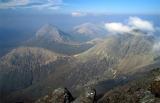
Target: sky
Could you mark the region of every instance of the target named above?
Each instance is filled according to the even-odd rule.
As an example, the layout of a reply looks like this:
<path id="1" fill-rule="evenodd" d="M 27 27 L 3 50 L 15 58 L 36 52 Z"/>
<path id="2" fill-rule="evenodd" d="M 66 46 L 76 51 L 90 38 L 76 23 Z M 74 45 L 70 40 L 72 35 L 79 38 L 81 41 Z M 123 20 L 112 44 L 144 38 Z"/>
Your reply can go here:
<path id="1" fill-rule="evenodd" d="M 83 16 L 87 14 L 129 14 L 159 14 L 160 12 L 160 0 L 0 0 L 0 11 L 16 11 L 35 12 L 39 11 L 42 13 L 69 13 L 73 15 L 74 16 Z"/>
<path id="2" fill-rule="evenodd" d="M 69 32 L 73 30 L 73 28 L 79 25 L 87 23 L 91 23 L 97 25 L 102 25 L 109 31 L 114 33 L 121 32 L 129 32 L 136 28 L 146 31 L 146 27 L 147 28 L 147 32 L 151 32 L 155 30 L 154 26 L 156 25 L 156 27 L 160 27 L 160 0 L 0 0 L 0 38 L 2 41 L 3 37 L 8 37 L 7 35 L 21 35 L 34 35 L 39 28 L 48 23 L 54 25 L 62 30 L 66 32 Z M 139 26 L 141 27 L 137 26 L 137 21 Z M 26 36 L 20 36 L 24 38 Z"/>
<path id="3" fill-rule="evenodd" d="M 16 31 L 21 31 L 23 32 L 32 30 L 34 32 L 43 25 L 47 23 L 49 23 L 57 26 L 66 31 L 70 30 L 75 26 L 80 24 L 89 22 L 98 24 L 99 23 L 110 22 L 114 21 L 115 22 L 119 22 L 123 21 L 126 22 L 129 17 L 133 16 L 137 16 L 142 18 L 143 19 L 148 20 L 152 20 L 159 25 L 160 13 L 160 0 L 0 0 L 0 35 L 7 32 L 12 33 L 11 30 Z M 113 15 L 111 14 L 118 14 L 118 16 Z M 147 16 L 146 16 L 142 14 L 147 14 Z M 155 16 L 153 16 L 149 14 L 153 14 Z M 128 15 L 123 15 L 123 14 L 127 14 Z M 117 25 L 120 26 L 124 26 L 122 25 Z M 3 33 L 1 33 L 2 30 Z"/>

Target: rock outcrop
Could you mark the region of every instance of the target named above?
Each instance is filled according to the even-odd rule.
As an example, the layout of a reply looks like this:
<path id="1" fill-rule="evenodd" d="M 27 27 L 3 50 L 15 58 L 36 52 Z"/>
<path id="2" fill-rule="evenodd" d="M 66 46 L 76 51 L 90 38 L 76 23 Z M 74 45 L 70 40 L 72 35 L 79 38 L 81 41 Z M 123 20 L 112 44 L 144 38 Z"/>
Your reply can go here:
<path id="1" fill-rule="evenodd" d="M 50 94 L 45 96 L 45 97 L 42 98 L 36 101 L 35 103 L 72 103 L 70 102 L 74 99 L 73 98 L 70 92 L 65 88 L 57 88 L 59 89 L 55 89 L 53 92 L 53 93 Z"/>
<path id="2" fill-rule="evenodd" d="M 59 88 L 54 90 L 53 93 L 52 93 L 41 98 L 36 101 L 35 103 L 95 103 L 95 100 L 96 92 L 93 88 L 89 87 L 86 87 L 82 92 L 79 97 L 74 100 L 73 96 L 71 94 L 68 90 L 69 89 L 63 88 Z"/>
<path id="3" fill-rule="evenodd" d="M 108 92 L 101 98 L 98 101 L 98 103 L 160 103 L 159 92 L 160 94 L 160 80 L 159 76 L 160 72 L 160 69 L 154 69 L 154 70 L 147 72 L 149 73 L 141 74 L 138 78 L 131 81 L 122 86 L 119 86 Z"/>
<path id="4" fill-rule="evenodd" d="M 96 91 L 96 90 L 90 87 L 86 87 L 85 89 L 84 87 L 84 90 L 81 94 L 73 103 L 95 103 Z"/>
<path id="5" fill-rule="evenodd" d="M 160 97 L 160 75 L 158 76 L 154 79 L 154 80 L 151 85 L 151 90 L 153 94 L 157 97 Z"/>

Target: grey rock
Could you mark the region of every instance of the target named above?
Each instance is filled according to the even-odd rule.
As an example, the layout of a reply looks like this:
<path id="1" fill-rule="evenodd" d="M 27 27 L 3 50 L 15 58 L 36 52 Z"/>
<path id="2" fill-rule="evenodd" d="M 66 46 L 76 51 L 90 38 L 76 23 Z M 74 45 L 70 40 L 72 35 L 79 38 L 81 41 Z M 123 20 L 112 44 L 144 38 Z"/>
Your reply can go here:
<path id="1" fill-rule="evenodd" d="M 140 103 L 155 103 L 155 98 L 153 94 L 152 95 L 150 91 L 145 91 L 144 94 L 143 98 L 140 99 Z"/>
<path id="2" fill-rule="evenodd" d="M 151 91 L 156 97 L 160 97 L 160 76 L 157 76 L 157 78 L 156 76 L 154 80 L 151 84 Z"/>
<path id="3" fill-rule="evenodd" d="M 84 90 L 81 94 L 73 103 L 94 103 L 95 102 L 96 90 L 90 87 L 86 87 L 85 89 L 84 87 Z"/>
<path id="4" fill-rule="evenodd" d="M 36 101 L 35 103 L 70 103 L 73 99 L 73 98 L 70 92 L 65 88 L 57 88 L 59 89 L 55 89 L 50 95 L 46 95 L 46 96 Z"/>

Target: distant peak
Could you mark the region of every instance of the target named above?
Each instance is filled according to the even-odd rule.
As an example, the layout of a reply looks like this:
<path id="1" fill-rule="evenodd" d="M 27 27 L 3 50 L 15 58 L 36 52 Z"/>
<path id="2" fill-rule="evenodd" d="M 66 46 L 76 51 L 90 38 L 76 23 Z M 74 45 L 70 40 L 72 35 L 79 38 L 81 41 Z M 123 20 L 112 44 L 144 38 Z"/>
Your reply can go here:
<path id="1" fill-rule="evenodd" d="M 64 36 L 63 38 L 64 34 L 58 27 L 57 27 L 50 24 L 46 24 L 44 25 L 38 30 L 36 34 L 36 38 L 39 40 L 47 41 L 56 42 L 63 42 L 64 40 Z"/>

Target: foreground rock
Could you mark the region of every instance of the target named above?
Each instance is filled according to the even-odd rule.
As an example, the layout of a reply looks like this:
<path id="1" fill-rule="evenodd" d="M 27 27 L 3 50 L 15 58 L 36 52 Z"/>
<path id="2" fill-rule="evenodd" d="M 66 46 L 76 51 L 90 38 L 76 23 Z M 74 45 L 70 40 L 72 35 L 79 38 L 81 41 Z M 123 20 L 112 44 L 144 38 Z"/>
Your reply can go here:
<path id="1" fill-rule="evenodd" d="M 119 86 L 108 92 L 99 100 L 98 99 L 98 103 L 160 103 L 160 96 L 160 69 L 158 68 L 153 70 L 148 73 L 142 75 L 126 84 L 122 86 Z"/>
<path id="2" fill-rule="evenodd" d="M 151 90 L 153 94 L 157 97 L 160 97 L 160 75 L 158 76 L 154 79 L 154 80 L 151 85 Z"/>
<path id="3" fill-rule="evenodd" d="M 35 103 L 95 103 L 95 100 L 96 92 L 93 88 L 87 87 L 85 88 L 84 89 L 78 98 L 76 98 L 73 102 L 73 98 L 70 92 L 65 88 L 59 88 L 54 90 L 53 93 L 52 93 L 48 95 L 47 95 L 44 97 L 36 101 Z"/>
<path id="4" fill-rule="evenodd" d="M 132 80 L 127 83 L 123 85 L 118 86 L 109 91 L 105 93 L 103 97 L 99 97 L 101 98 L 99 100 L 95 100 L 98 98 L 98 95 L 96 99 L 96 90 L 90 87 L 85 87 L 80 94 L 81 95 L 75 98 L 77 99 L 73 100 L 71 93 L 66 89 L 62 89 L 62 88 L 57 89 L 51 94 L 46 96 L 39 100 L 35 102 L 38 103 L 98 103 L 96 102 L 101 103 L 160 103 L 160 69 L 158 68 L 143 74 L 137 75 L 136 79 Z"/>
<path id="5" fill-rule="evenodd" d="M 36 101 L 35 103 L 70 103 L 73 99 L 73 98 L 70 92 L 65 88 L 57 88 L 59 89 L 55 89 L 54 92 L 49 95 L 47 95 L 44 97 Z"/>
<path id="6" fill-rule="evenodd" d="M 73 103 L 94 103 L 95 101 L 96 92 L 95 89 L 94 89 L 90 87 L 86 87 L 85 89 L 84 87 L 84 91 L 82 93 Z"/>

